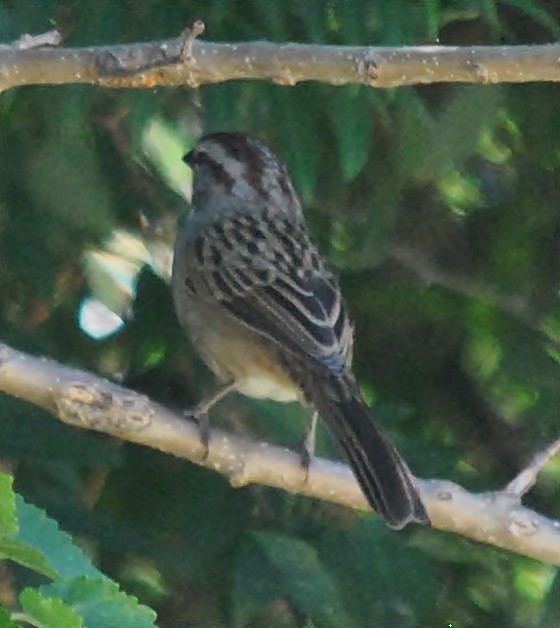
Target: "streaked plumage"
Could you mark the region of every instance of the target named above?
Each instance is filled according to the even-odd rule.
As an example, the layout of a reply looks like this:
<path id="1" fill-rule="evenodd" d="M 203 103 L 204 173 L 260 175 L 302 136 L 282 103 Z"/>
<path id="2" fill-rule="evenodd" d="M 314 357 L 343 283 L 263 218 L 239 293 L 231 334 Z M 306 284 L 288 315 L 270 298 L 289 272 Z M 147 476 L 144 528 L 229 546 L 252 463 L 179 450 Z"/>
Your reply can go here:
<path id="1" fill-rule="evenodd" d="M 280 401 L 299 400 L 316 408 L 344 449 L 363 491 L 374 509 L 393 527 L 401 527 L 410 521 L 429 522 L 406 464 L 379 430 L 362 398 L 351 371 L 352 330 L 336 279 L 308 234 L 299 201 L 284 166 L 267 146 L 255 139 L 240 133 L 220 133 L 204 137 L 185 159 L 194 169 L 193 208 L 179 234 L 175 252 L 172 284 L 178 315 L 204 359 L 223 381 L 235 381 L 239 391 L 254 397 L 266 397 Z"/>

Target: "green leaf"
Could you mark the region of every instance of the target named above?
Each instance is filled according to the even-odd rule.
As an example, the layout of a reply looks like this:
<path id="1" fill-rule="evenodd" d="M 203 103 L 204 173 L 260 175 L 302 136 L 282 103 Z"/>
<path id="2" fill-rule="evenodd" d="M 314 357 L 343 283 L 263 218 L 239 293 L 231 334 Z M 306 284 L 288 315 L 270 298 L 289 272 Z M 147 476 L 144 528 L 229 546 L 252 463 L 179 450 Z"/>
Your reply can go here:
<path id="1" fill-rule="evenodd" d="M 387 46 L 404 44 L 403 37 L 403 29 L 405 26 L 405 20 L 400 19 L 404 11 L 402 0 L 393 0 L 390 2 L 381 2 L 376 5 L 379 23 L 383 26 L 380 30 L 380 43 Z M 407 11 L 410 11 L 410 3 L 407 7 Z"/>
<path id="2" fill-rule="evenodd" d="M 51 567 L 55 569 L 62 577 L 73 577 L 86 574 L 93 577 L 104 578 L 103 574 L 94 567 L 89 559 L 73 542 L 70 536 L 58 528 L 58 524 L 47 516 L 42 510 L 25 502 L 20 496 L 16 496 L 16 504 L 20 530 L 18 536 L 19 540 L 38 550 L 47 560 Z"/>
<path id="3" fill-rule="evenodd" d="M 87 628 L 155 628 L 156 613 L 147 607 L 140 604 L 136 598 L 121 592 L 116 584 L 106 579 L 94 579 L 86 577 L 79 577 L 71 580 L 62 581 L 41 587 L 39 591 L 43 594 L 59 598 L 83 617 Z"/>
<path id="4" fill-rule="evenodd" d="M 436 172 L 446 172 L 454 166 L 460 165 L 464 160 L 477 152 L 482 131 L 487 128 L 496 124 L 499 119 L 499 114 L 502 103 L 502 89 L 498 86 L 465 86 L 455 90 L 453 97 L 446 107 L 443 113 L 437 118 L 434 136 L 431 143 L 432 147 L 431 156 Z"/>
<path id="5" fill-rule="evenodd" d="M 54 579 L 59 576 L 56 570 L 51 567 L 48 561 L 42 553 L 28 544 L 13 538 L 0 538 L 0 558 L 11 560 L 21 565 Z"/>
<path id="6" fill-rule="evenodd" d="M 7 609 L 0 605 L 0 628 L 18 628 L 18 625 L 11 620 L 11 613 Z"/>
<path id="7" fill-rule="evenodd" d="M 500 118 L 499 114 L 502 101 L 502 90 L 497 86 L 466 86 L 453 89 L 453 95 L 448 101 L 443 112 L 436 117 L 431 114 L 416 94 L 410 93 L 400 97 L 398 102 L 403 107 L 403 118 L 399 126 L 399 164 L 404 178 L 413 177 L 422 182 L 437 179 L 454 168 L 462 166 L 465 160 L 479 152 L 481 134 L 484 130 L 496 125 Z"/>
<path id="8" fill-rule="evenodd" d="M 25 611 L 44 626 L 48 628 L 80 628 L 84 626 L 83 620 L 73 609 L 68 606 L 60 599 L 46 597 L 36 590 L 28 588 L 23 591 L 19 597 L 21 605 Z"/>
<path id="9" fill-rule="evenodd" d="M 438 36 L 439 30 L 442 24 L 443 12 L 439 0 L 425 0 L 424 5 L 426 24 L 428 31 L 428 37 L 432 40 L 436 40 Z"/>
<path id="10" fill-rule="evenodd" d="M 253 11 L 260 14 L 260 20 L 269 24 L 268 37 L 272 41 L 276 40 L 285 41 L 289 32 L 289 28 L 286 22 L 288 15 L 282 2 L 257 2 L 253 4 Z"/>
<path id="11" fill-rule="evenodd" d="M 368 88 L 353 87 L 339 88 L 331 93 L 328 104 L 328 108 L 336 136 L 344 178 L 347 183 L 355 178 L 360 172 L 366 163 L 372 146 L 374 111 L 370 101 L 371 94 L 366 91 Z"/>
<path id="12" fill-rule="evenodd" d="M 560 572 L 557 572 L 553 580 L 543 605 L 541 618 L 538 627 L 541 628 L 548 628 L 551 626 L 557 625 L 560 618 Z"/>
<path id="13" fill-rule="evenodd" d="M 16 534 L 18 529 L 15 506 L 15 495 L 12 488 L 13 478 L 10 474 L 4 473 L 0 473 L 0 537 L 5 536 L 11 536 Z"/>
<path id="14" fill-rule="evenodd" d="M 261 532 L 253 534 L 241 554 L 235 580 L 235 606 L 234 610 L 235 626 L 243 626 L 267 605 L 279 599 L 285 599 L 296 611 L 320 626 L 351 626 L 349 618 L 342 606 L 335 583 L 321 562 L 315 549 L 301 540 L 269 533 Z"/>
<path id="15" fill-rule="evenodd" d="M 46 420 L 48 415 L 43 409 L 26 404 L 15 398 L 6 396 L 0 396 L 1 435 L 0 440 L 0 457 L 16 459 L 30 462 L 35 465 L 51 461 L 58 465 L 79 464 L 81 468 L 96 468 L 103 465 L 115 466 L 120 462 L 121 452 L 111 445 L 109 440 L 104 438 L 92 438 L 91 432 L 72 428 L 60 422 Z M 68 476 L 68 487 L 73 482 Z"/>
<path id="16" fill-rule="evenodd" d="M 356 516 L 351 526 L 343 529 L 323 526 L 313 536 L 317 549 L 324 565 L 330 570 L 337 582 L 339 595 L 352 615 L 352 621 L 348 625 L 367 626 L 372 625 L 408 628 L 429 625 L 425 618 L 430 617 L 434 596 L 441 586 L 441 577 L 437 572 L 437 565 L 410 544 L 416 537 L 413 531 L 395 533 L 380 521 L 366 515 Z"/>
<path id="17" fill-rule="evenodd" d="M 305 30 L 305 40 L 311 42 L 326 43 L 325 40 L 327 28 L 332 31 L 337 31 L 337 21 L 335 12 L 333 6 L 327 6 L 321 3 L 302 3 L 304 10 L 300 11 L 300 17 L 302 25 Z"/>
<path id="18" fill-rule="evenodd" d="M 502 32 L 502 26 L 499 19 L 496 3 L 492 0 L 477 0 L 476 4 L 480 13 L 481 17 L 483 17 L 496 36 L 497 35 Z"/>
<path id="19" fill-rule="evenodd" d="M 320 109 L 322 105 L 324 91 L 313 85 L 301 85 L 299 95 L 284 88 L 277 88 L 270 110 L 275 111 L 276 125 L 275 132 L 278 136 L 278 141 L 273 144 L 288 166 L 289 171 L 296 184 L 296 188 L 305 202 L 314 197 L 316 192 L 319 162 L 322 158 L 320 148 L 323 131 L 319 123 L 322 117 Z M 300 104 L 300 98 L 307 104 L 302 108 Z M 313 146 L 319 150 L 309 150 Z"/>
<path id="20" fill-rule="evenodd" d="M 507 4 L 520 10 L 536 22 L 547 29 L 556 38 L 560 37 L 560 28 L 558 24 L 550 14 L 537 2 L 530 0 L 503 0 L 502 3 Z"/>
<path id="21" fill-rule="evenodd" d="M 423 179 L 427 178 L 430 166 L 430 162 L 425 155 L 432 143 L 435 132 L 435 123 L 431 114 L 417 93 L 412 91 L 398 92 L 397 103 L 399 107 L 396 125 L 398 132 L 398 167 L 400 171 L 399 175 L 404 181 L 412 177 Z M 391 182 L 392 187 L 395 182 Z"/>

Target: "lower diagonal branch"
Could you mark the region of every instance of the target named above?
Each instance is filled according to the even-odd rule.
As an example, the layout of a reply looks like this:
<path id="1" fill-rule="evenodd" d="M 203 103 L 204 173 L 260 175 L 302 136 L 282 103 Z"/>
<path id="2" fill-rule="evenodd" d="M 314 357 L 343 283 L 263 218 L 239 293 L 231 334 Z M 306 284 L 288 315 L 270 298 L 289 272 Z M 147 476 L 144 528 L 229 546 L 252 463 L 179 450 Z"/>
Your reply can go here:
<path id="1" fill-rule="evenodd" d="M 300 455 L 285 449 L 239 437 L 213 428 L 208 456 L 201 441 L 197 425 L 144 396 L 89 373 L 21 352 L 0 343 L 0 391 L 30 402 L 47 410 L 63 421 L 79 427 L 103 432 L 187 459 L 226 475 L 234 487 L 252 483 L 270 486 L 358 509 L 367 510 L 367 504 L 348 467 L 343 464 L 323 459 L 314 459 L 307 475 L 300 463 Z M 560 524 L 520 505 L 519 496 L 506 490 L 473 495 L 456 484 L 443 480 L 418 480 L 420 491 L 434 527 L 455 533 L 560 566 Z"/>

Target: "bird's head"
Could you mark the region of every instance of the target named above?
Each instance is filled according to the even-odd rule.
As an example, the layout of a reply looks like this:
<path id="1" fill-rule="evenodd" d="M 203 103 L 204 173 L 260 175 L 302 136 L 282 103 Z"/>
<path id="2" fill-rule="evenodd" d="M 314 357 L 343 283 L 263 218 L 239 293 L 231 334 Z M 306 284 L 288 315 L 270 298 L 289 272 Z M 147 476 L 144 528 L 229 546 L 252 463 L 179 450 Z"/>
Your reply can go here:
<path id="1" fill-rule="evenodd" d="M 222 212 L 233 213 L 266 209 L 297 217 L 301 217 L 301 206 L 284 164 L 263 142 L 246 134 L 238 132 L 220 132 L 207 135 L 201 138 L 193 149 L 182 159 L 193 169 L 193 206 L 196 211 L 211 215 Z"/>

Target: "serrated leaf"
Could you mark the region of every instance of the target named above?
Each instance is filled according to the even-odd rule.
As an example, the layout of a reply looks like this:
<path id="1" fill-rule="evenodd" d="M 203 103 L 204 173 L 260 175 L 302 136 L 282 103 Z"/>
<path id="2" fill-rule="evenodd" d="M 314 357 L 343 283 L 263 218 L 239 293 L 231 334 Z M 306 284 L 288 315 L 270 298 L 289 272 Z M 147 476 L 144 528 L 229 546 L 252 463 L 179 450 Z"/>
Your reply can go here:
<path id="1" fill-rule="evenodd" d="M 46 595 L 59 598 L 79 613 L 88 628 L 155 628 L 156 613 L 151 609 L 140 604 L 136 598 L 120 591 L 117 584 L 106 579 L 99 579 L 84 577 L 80 577 L 70 580 L 62 581 L 40 587 L 40 592 Z"/>
<path id="2" fill-rule="evenodd" d="M 5 536 L 11 536 L 16 534 L 18 530 L 15 507 L 15 495 L 12 488 L 13 478 L 10 474 L 4 473 L 0 473 L 0 537 Z"/>
<path id="3" fill-rule="evenodd" d="M 23 609 L 32 617 L 38 621 L 47 628 L 80 628 L 84 626 L 82 618 L 71 608 L 58 598 L 45 597 L 38 590 L 27 588 L 21 594 L 19 599 Z"/>
<path id="4" fill-rule="evenodd" d="M 20 529 L 18 535 L 19 540 L 38 550 L 47 560 L 51 567 L 57 571 L 62 577 L 73 577 L 86 574 L 93 577 L 104 578 L 103 574 L 94 567 L 88 557 L 74 544 L 70 535 L 60 530 L 57 523 L 46 515 L 44 511 L 24 501 L 18 494 L 16 500 L 16 508 Z"/>
<path id="5" fill-rule="evenodd" d="M 50 566 L 48 561 L 40 551 L 21 541 L 13 538 L 0 538 L 0 559 L 8 559 L 28 568 L 54 579 L 58 577 L 57 571 Z"/>
<path id="6" fill-rule="evenodd" d="M 321 562 L 315 549 L 303 541 L 294 538 L 261 532 L 254 534 L 242 553 L 236 575 L 234 605 L 235 626 L 243 626 L 265 606 L 280 598 L 284 598 L 299 613 L 321 626 L 351 626 L 349 618 L 342 606 L 335 583 Z"/>

